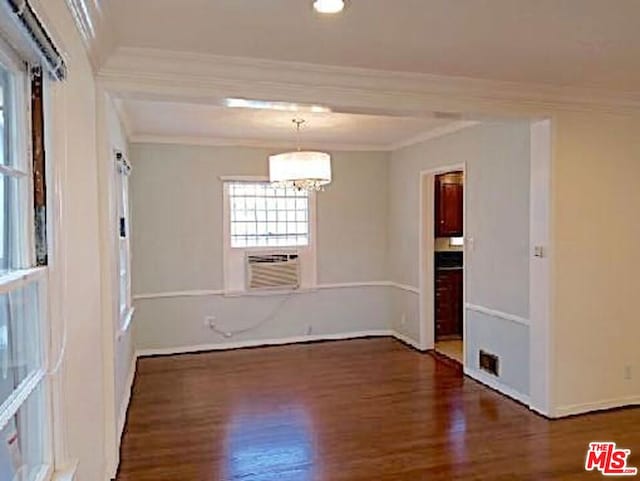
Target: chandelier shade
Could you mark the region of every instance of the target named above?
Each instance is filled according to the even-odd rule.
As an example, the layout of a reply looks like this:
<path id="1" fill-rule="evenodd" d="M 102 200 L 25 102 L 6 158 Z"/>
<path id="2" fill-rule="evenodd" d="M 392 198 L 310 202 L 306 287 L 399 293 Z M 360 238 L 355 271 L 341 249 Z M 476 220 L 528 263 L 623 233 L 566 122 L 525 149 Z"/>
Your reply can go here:
<path id="1" fill-rule="evenodd" d="M 314 151 L 293 151 L 269 156 L 269 173 L 270 181 L 275 184 L 287 186 L 305 190 L 321 190 L 323 186 L 329 184 L 332 178 L 331 173 L 331 157 L 329 153 Z"/>

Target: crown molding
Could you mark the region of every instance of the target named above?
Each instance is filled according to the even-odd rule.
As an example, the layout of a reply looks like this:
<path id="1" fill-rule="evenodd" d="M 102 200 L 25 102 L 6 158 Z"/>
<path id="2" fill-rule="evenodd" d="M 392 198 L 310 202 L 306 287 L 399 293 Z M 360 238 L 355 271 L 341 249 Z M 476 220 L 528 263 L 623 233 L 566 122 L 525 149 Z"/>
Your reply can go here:
<path id="1" fill-rule="evenodd" d="M 481 123 L 477 121 L 457 121 L 427 131 L 399 142 L 394 143 L 388 146 L 388 150 L 394 151 L 402 148 L 407 147 L 441 137 L 445 136 L 476 125 Z"/>
<path id="2" fill-rule="evenodd" d="M 551 86 L 412 73 L 310 64 L 138 48 L 119 48 L 111 55 L 98 73 L 98 78 L 111 90 L 127 95 L 140 94 L 213 103 L 219 103 L 223 98 L 232 96 L 305 102 L 320 102 L 339 111 L 355 113 L 376 113 L 388 115 L 432 115 L 437 111 L 486 115 L 545 115 L 559 109 L 579 110 L 640 111 L 640 92 L 616 92 L 592 88 Z"/>
<path id="3" fill-rule="evenodd" d="M 294 149 L 298 147 L 295 143 L 284 141 L 271 141 L 267 139 L 230 138 L 218 137 L 177 136 L 169 135 L 141 134 L 133 134 L 129 136 L 129 142 L 133 144 L 166 144 L 200 146 L 239 147 L 244 147 L 274 149 L 280 150 L 285 149 Z M 356 151 L 371 152 L 390 151 L 389 146 L 376 144 L 358 144 L 323 142 L 305 142 L 303 147 L 307 149 L 337 151 Z"/>
<path id="4" fill-rule="evenodd" d="M 112 103 L 117 116 L 123 128 L 125 134 L 128 140 L 130 140 L 133 134 L 132 124 L 128 113 L 125 107 L 122 99 L 116 98 L 111 98 Z"/>
<path id="5" fill-rule="evenodd" d="M 94 72 L 98 71 L 100 67 L 111 53 L 115 50 L 115 37 L 113 31 L 113 26 L 110 20 L 112 17 L 105 10 L 108 6 L 108 2 L 99 2 L 83 0 L 65 0 L 65 4 L 73 19 Z"/>
<path id="6" fill-rule="evenodd" d="M 131 129 L 121 102 L 115 101 L 116 105 L 130 143 L 147 144 L 163 144 L 209 146 L 244 147 L 277 149 L 297 149 L 297 144 L 293 142 L 262 139 L 186 136 L 147 134 L 131 134 Z M 457 121 L 424 132 L 401 141 L 388 144 L 359 144 L 332 142 L 304 142 L 304 149 L 337 151 L 382 152 L 390 152 L 448 135 L 481 124 L 477 121 Z"/>

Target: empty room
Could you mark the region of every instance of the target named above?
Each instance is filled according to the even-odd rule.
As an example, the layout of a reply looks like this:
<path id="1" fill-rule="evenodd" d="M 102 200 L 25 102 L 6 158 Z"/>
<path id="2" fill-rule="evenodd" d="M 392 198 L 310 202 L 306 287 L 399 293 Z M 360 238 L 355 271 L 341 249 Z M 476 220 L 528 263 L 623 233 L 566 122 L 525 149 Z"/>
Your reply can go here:
<path id="1" fill-rule="evenodd" d="M 0 0 L 0 407 L 0 481 L 149 481 L 574 480 L 637 476 L 640 463 L 640 318 L 632 301 L 640 290 L 635 270 L 639 267 L 640 151 L 640 4 L 632 0 L 533 1 L 367 0 Z"/>

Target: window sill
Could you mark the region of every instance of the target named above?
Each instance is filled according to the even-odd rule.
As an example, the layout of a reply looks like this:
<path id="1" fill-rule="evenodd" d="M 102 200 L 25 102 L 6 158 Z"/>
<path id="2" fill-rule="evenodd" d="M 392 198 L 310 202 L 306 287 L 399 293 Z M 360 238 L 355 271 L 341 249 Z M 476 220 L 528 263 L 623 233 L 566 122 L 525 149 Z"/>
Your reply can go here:
<path id="1" fill-rule="evenodd" d="M 117 340 L 121 339 L 125 335 L 129 329 L 131 325 L 135 308 L 131 307 L 121 318 L 120 328 L 117 334 Z"/>
<path id="2" fill-rule="evenodd" d="M 318 291 L 317 287 L 302 287 L 297 289 L 277 289 L 269 290 L 247 291 L 228 291 L 223 293 L 223 297 L 229 298 L 242 297 L 265 297 L 286 296 L 291 295 L 313 293 Z"/>
<path id="3" fill-rule="evenodd" d="M 50 481 L 74 481 L 77 468 L 77 463 L 75 463 L 71 466 L 55 472 L 54 473 Z"/>

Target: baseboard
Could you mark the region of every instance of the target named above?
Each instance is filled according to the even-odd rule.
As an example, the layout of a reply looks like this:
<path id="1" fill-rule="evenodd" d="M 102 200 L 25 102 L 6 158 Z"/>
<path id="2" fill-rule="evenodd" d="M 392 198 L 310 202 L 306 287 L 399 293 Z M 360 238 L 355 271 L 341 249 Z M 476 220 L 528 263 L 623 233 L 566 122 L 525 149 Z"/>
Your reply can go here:
<path id="1" fill-rule="evenodd" d="M 629 407 L 640 406 L 640 396 L 632 396 L 623 398 L 605 400 L 588 403 L 576 404 L 559 407 L 554 409 L 553 416 L 555 418 L 565 417 L 575 415 L 583 414 L 595 411 L 607 410 L 611 409 Z"/>
<path id="2" fill-rule="evenodd" d="M 501 393 L 529 407 L 530 403 L 529 396 L 522 393 L 510 387 L 505 385 L 492 376 L 481 371 L 468 367 L 464 367 L 464 374 L 492 389 Z"/>
<path id="3" fill-rule="evenodd" d="M 141 349 L 136 352 L 138 357 L 181 354 L 202 352 L 207 351 L 228 350 L 245 348 L 271 346 L 322 341 L 337 340 L 343 340 L 370 337 L 386 337 L 393 336 L 393 331 L 384 329 L 379 330 L 372 330 L 330 334 L 307 335 L 284 338 L 230 342 L 184 346 L 179 346 L 164 348 L 153 348 Z"/>
<path id="4" fill-rule="evenodd" d="M 428 349 L 420 345 L 420 343 L 409 337 L 405 335 L 394 330 L 391 335 L 398 340 L 412 347 L 421 352 L 426 352 Z"/>
<path id="5" fill-rule="evenodd" d="M 121 404 L 119 413 L 117 430 L 118 436 L 118 448 L 119 448 L 124 430 L 129 406 L 130 403 L 132 390 L 135 377 L 137 360 L 137 354 L 134 354 L 127 379 L 125 394 Z"/>

